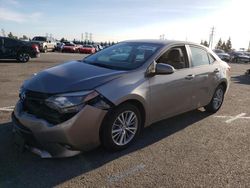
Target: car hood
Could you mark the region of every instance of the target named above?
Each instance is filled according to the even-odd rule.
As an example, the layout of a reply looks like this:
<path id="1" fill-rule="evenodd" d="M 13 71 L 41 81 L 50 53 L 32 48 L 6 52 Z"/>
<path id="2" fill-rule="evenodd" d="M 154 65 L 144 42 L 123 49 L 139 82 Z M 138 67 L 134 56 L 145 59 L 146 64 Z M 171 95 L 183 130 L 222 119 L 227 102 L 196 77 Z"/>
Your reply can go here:
<path id="1" fill-rule="evenodd" d="M 51 94 L 64 93 L 69 92 L 80 91 L 91 90 L 110 81 L 118 78 L 123 74 L 128 71 L 121 71 L 109 69 L 87 64 L 83 62 L 79 61 L 73 61 L 60 65 L 56 66 L 40 72 L 36 74 L 29 80 L 25 81 L 23 87 L 28 90 L 44 93 Z"/>

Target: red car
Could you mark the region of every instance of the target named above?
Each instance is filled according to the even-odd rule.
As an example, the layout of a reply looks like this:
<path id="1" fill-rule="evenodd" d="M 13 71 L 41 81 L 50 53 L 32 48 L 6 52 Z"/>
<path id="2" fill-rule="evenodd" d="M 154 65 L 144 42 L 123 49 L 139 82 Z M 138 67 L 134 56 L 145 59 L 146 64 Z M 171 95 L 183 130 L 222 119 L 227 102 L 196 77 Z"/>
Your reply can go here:
<path id="1" fill-rule="evenodd" d="M 88 54 L 92 54 L 96 52 L 96 50 L 93 46 L 89 45 L 83 45 L 85 46 L 81 46 L 79 49 L 79 52 L 82 53 Z"/>
<path id="2" fill-rule="evenodd" d="M 79 52 L 79 47 L 75 44 L 71 42 L 65 42 L 65 44 L 62 49 L 62 52 L 66 52 L 75 53 Z"/>

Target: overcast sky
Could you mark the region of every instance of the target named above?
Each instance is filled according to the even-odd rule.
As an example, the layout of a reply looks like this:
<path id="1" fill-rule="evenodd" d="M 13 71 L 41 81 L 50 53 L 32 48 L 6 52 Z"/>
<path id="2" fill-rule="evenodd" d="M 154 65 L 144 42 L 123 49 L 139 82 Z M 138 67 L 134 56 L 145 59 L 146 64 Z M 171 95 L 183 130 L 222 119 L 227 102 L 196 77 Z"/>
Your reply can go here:
<path id="1" fill-rule="evenodd" d="M 2 28 L 8 33 L 11 31 L 14 35 L 22 36 L 24 33 L 30 37 L 37 35 L 44 35 L 49 32 L 55 37 L 59 39 L 65 37 L 70 40 L 75 39 L 81 39 L 81 33 L 89 32 L 93 34 L 93 39 L 97 41 L 119 41 L 128 39 L 159 38 L 160 34 L 165 34 L 166 39 L 186 40 L 196 42 L 209 39 L 209 34 L 213 25 L 215 28 L 215 36 L 214 41 L 217 42 L 220 37 L 226 41 L 230 36 L 232 39 L 233 47 L 237 49 L 241 47 L 247 48 L 250 40 L 250 29 L 249 18 L 250 0 L 208 0 L 204 1 L 196 0 L 190 0 L 186 1 L 182 0 L 92 0 L 88 1 L 78 0 L 6 0 L 0 0 L 0 28 Z"/>

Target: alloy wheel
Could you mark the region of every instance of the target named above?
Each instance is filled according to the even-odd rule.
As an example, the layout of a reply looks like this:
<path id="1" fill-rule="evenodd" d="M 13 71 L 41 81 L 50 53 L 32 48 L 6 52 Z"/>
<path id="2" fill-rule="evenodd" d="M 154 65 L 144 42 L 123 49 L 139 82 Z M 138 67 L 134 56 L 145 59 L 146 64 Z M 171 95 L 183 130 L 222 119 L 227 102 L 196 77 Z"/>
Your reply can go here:
<path id="1" fill-rule="evenodd" d="M 19 61 L 22 62 L 27 62 L 29 59 L 29 55 L 25 53 L 23 53 L 19 55 Z"/>
<path id="2" fill-rule="evenodd" d="M 213 100 L 213 105 L 214 109 L 219 109 L 221 105 L 222 105 L 224 92 L 222 88 L 218 88 L 216 92 L 215 93 Z"/>
<path id="3" fill-rule="evenodd" d="M 138 127 L 138 118 L 136 114 L 132 111 L 126 111 L 121 113 L 120 113 L 115 120 L 112 126 L 112 132 L 111 134 L 113 142 L 117 145 L 122 146 L 126 145 L 127 144 L 133 139 L 136 134 Z"/>

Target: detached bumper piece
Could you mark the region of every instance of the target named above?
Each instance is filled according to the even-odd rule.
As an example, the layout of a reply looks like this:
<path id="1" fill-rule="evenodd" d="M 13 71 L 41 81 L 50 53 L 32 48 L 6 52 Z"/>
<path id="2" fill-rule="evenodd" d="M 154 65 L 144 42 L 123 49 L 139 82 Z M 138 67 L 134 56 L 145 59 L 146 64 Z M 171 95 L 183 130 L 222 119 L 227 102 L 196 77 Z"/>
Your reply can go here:
<path id="1" fill-rule="evenodd" d="M 42 158 L 52 158 L 52 155 L 48 152 L 40 148 L 43 148 L 41 144 L 37 141 L 30 130 L 22 125 L 15 117 L 13 113 L 12 115 L 13 128 L 13 132 L 14 142 L 15 144 L 21 152 L 25 150 L 26 149 L 30 151 L 35 154 L 39 155 Z"/>
<path id="2" fill-rule="evenodd" d="M 69 150 L 68 146 L 56 143 L 40 144 L 29 129 L 22 125 L 17 119 L 13 112 L 12 116 L 13 128 L 13 132 L 14 142 L 17 147 L 20 151 L 28 150 L 33 153 L 41 157 L 42 158 L 52 158 L 69 157 L 80 153 L 80 151 Z M 44 147 L 45 148 L 47 149 L 45 151 Z"/>

